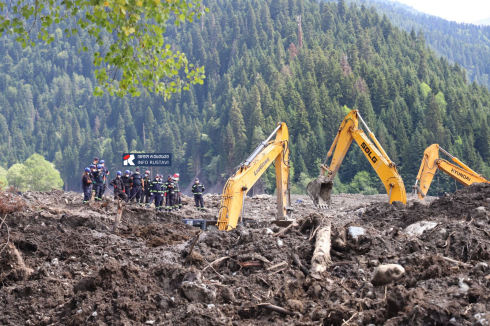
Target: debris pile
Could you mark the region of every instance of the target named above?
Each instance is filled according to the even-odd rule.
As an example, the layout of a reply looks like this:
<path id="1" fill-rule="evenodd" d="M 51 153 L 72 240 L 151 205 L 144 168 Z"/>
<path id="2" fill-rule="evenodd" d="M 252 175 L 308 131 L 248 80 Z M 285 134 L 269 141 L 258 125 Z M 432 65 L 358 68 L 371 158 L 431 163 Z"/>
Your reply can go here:
<path id="1" fill-rule="evenodd" d="M 272 196 L 259 196 L 246 201 L 247 218 L 258 220 L 229 232 L 201 230 L 180 222 L 185 218 L 208 218 L 214 215 L 212 204 L 220 197 L 208 196 L 209 212 L 195 213 L 189 205 L 179 212 L 165 213 L 130 205 L 125 208 L 117 232 L 112 231 L 117 208 L 112 201 L 83 206 L 79 195 L 59 192 L 27 193 L 18 198 L 26 201 L 22 208 L 8 215 L 0 232 L 0 324 L 48 325 L 52 324 L 75 325 L 165 325 L 169 324 L 202 325 L 294 324 L 307 325 L 382 325 L 484 325 L 489 322 L 490 248 L 490 185 L 474 185 L 426 204 L 415 201 L 408 206 L 384 204 L 385 198 L 378 196 L 334 195 L 332 207 L 323 212 L 314 211 L 307 196 L 293 198 L 296 222 L 287 227 L 272 225 L 275 204 Z"/>

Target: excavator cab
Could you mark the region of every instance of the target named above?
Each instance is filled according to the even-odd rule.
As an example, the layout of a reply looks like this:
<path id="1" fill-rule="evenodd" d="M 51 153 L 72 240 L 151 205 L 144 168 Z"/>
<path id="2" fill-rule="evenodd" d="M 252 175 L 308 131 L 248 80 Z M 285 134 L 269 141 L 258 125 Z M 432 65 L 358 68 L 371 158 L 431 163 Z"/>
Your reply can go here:
<path id="1" fill-rule="evenodd" d="M 358 110 L 351 110 L 343 120 L 336 136 L 324 162 L 320 167 L 320 176 L 308 184 L 307 189 L 308 194 L 316 206 L 322 208 L 327 208 L 331 203 L 331 197 L 333 186 L 333 180 L 352 142 L 356 141 L 367 159 L 380 178 L 384 185 L 388 195 L 389 202 L 399 201 L 406 205 L 406 194 L 403 181 L 396 168 L 396 164 L 392 162 L 376 138 L 362 118 Z M 368 135 L 359 128 L 359 121 L 364 127 Z M 327 165 L 328 159 L 332 156 L 330 166 Z"/>

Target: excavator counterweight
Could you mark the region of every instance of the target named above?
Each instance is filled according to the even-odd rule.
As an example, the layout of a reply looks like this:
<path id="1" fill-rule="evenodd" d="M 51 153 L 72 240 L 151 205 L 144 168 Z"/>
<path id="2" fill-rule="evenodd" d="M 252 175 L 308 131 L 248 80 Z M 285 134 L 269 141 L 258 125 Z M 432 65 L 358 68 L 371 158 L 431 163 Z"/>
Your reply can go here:
<path id="1" fill-rule="evenodd" d="M 440 170 L 447 174 L 457 181 L 465 186 L 468 186 L 474 183 L 490 183 L 487 179 L 473 170 L 463 163 L 457 158 L 453 156 L 437 144 L 432 144 L 424 151 L 424 155 L 416 179 L 415 185 L 412 187 L 414 192 L 417 192 L 419 200 L 425 198 L 428 192 L 433 179 L 438 170 Z M 439 157 L 439 153 L 440 151 L 447 155 L 454 163 L 452 163 Z"/>
<path id="2" fill-rule="evenodd" d="M 321 172 L 319 177 L 308 184 L 307 189 L 308 194 L 316 206 L 322 208 L 328 207 L 331 203 L 331 195 L 333 187 L 333 181 L 348 150 L 354 140 L 359 146 L 367 159 L 382 181 L 389 197 L 389 202 L 398 201 L 406 204 L 406 194 L 403 181 L 396 168 L 396 164 L 392 162 L 376 138 L 362 118 L 358 110 L 351 110 L 344 119 L 341 125 L 324 162 L 320 167 Z M 364 127 L 366 132 L 358 128 L 360 122 Z M 330 166 L 327 165 L 328 159 L 332 156 Z"/>
<path id="3" fill-rule="evenodd" d="M 218 215 L 218 226 L 219 230 L 231 230 L 235 228 L 241 216 L 243 220 L 244 199 L 247 193 L 271 164 L 275 163 L 276 177 L 277 209 L 277 220 L 284 221 L 291 212 L 289 190 L 290 190 L 289 175 L 289 138 L 288 129 L 285 123 L 279 123 L 274 131 L 266 140 L 259 144 L 252 154 L 243 162 L 239 166 L 234 174 L 226 182 L 221 199 Z M 270 141 L 275 134 L 276 136 L 275 141 Z"/>

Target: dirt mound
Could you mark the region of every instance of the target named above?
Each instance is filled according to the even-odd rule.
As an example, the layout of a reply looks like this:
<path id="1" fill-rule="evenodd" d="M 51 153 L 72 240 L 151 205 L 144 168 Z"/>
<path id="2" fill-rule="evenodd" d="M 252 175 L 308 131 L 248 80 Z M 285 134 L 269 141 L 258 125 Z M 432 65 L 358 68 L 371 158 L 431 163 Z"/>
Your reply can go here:
<path id="1" fill-rule="evenodd" d="M 213 214 L 213 207 L 200 215 L 187 206 L 179 212 L 164 213 L 134 205 L 125 207 L 118 232 L 112 232 L 116 210 L 113 203 L 81 205 L 75 194 L 58 192 L 24 194 L 25 207 L 7 216 L 8 234 L 5 227 L 0 229 L 0 324 L 13 325 L 251 325 L 368 325 L 457 325 L 484 324 L 489 321 L 490 251 L 490 228 L 486 204 L 490 194 L 490 186 L 477 185 L 443 197 L 426 206 L 417 202 L 410 205 L 385 205 L 386 197 L 353 195 L 333 196 L 333 204 L 325 213 L 305 220 L 312 213 L 309 198 L 294 197 L 295 215 L 305 223 L 285 229 L 272 225 L 275 199 L 269 195 L 247 199 L 246 218 L 258 221 L 228 232 L 213 231 L 203 232 L 180 221 L 184 218 L 205 218 Z M 309 274 L 320 219 L 330 219 L 332 225 L 331 262 L 325 275 Z M 404 275 L 393 282 L 378 287 L 371 283 L 374 270 L 384 264 L 403 266 Z M 414 222 L 421 225 L 405 229 Z"/>
<path id="2" fill-rule="evenodd" d="M 148 246 L 153 247 L 174 245 L 185 242 L 195 235 L 195 229 L 183 223 L 172 223 L 164 222 L 164 223 L 145 225 L 146 226 L 136 225 L 131 225 L 121 233 L 121 236 L 125 238 L 141 238 L 145 240 Z"/>
<path id="3" fill-rule="evenodd" d="M 369 207 L 363 215 L 363 220 L 372 223 L 377 226 L 386 226 L 387 222 L 398 227 L 404 228 L 413 223 L 423 220 L 433 220 L 439 218 L 468 221 L 475 219 L 485 222 L 489 222 L 489 217 L 488 213 L 490 202 L 490 184 L 476 184 L 459 190 L 453 194 L 446 194 L 429 204 L 420 201 L 416 201 L 406 207 L 400 203 L 395 205 L 381 204 Z"/>

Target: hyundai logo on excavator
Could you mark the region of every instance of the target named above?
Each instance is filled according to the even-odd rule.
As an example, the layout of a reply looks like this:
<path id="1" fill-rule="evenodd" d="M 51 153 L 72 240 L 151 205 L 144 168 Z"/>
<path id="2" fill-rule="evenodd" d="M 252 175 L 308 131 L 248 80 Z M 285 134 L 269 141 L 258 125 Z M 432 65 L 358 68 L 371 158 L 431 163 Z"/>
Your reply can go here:
<path id="1" fill-rule="evenodd" d="M 471 181 L 471 178 L 464 174 L 454 169 L 451 169 L 451 172 L 458 175 L 459 176 L 469 181 Z"/>
<path id="2" fill-rule="evenodd" d="M 373 154 L 373 153 L 369 147 L 363 142 L 361 145 L 362 148 L 366 153 L 373 163 L 376 163 L 378 159 L 378 158 L 373 155 L 372 157 L 371 154 Z"/>

